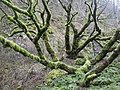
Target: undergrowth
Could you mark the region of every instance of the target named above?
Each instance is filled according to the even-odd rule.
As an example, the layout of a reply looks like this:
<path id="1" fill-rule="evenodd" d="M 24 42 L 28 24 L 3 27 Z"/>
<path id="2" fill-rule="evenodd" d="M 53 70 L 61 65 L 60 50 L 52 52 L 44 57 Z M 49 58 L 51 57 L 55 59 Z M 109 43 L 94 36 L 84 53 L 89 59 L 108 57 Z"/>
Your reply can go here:
<path id="1" fill-rule="evenodd" d="M 118 60 L 116 61 L 114 61 L 113 64 L 109 65 L 101 74 L 100 76 L 93 81 L 91 82 L 91 86 L 87 88 L 83 89 L 86 90 L 120 90 L 120 61 Z M 80 84 L 80 82 L 82 79 L 84 74 L 80 73 L 81 74 L 75 74 L 65 75 L 61 76 L 56 79 L 44 84 L 37 86 L 36 85 L 36 90 L 79 90 L 78 88 Z"/>

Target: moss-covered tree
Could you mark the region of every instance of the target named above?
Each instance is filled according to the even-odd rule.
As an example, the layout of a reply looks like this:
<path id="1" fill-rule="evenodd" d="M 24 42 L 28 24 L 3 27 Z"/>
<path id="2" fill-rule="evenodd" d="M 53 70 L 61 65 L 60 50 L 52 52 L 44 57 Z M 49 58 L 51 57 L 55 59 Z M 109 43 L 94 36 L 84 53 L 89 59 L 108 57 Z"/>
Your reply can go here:
<path id="1" fill-rule="evenodd" d="M 91 1 L 91 6 L 89 3 L 85 2 L 86 7 L 87 5 L 88 13 L 87 20 L 79 31 L 76 27 L 73 21 L 74 17 L 80 12 L 77 12 L 73 14 L 72 11 L 72 6 L 73 0 L 69 0 L 67 5 L 66 5 L 61 1 L 63 0 L 58 0 L 59 3 L 65 11 L 66 12 L 66 16 L 65 33 L 65 44 L 66 50 L 65 50 L 67 55 L 66 58 L 70 58 L 74 60 L 78 58 L 82 58 L 80 59 L 85 61 L 84 62 L 82 66 L 76 67 L 68 65 L 63 62 L 57 57 L 56 53 L 50 44 L 48 32 L 47 32 L 49 27 L 50 27 L 51 16 L 52 14 L 48 6 L 49 2 L 49 0 L 42 0 L 43 8 L 39 10 L 37 9 L 39 2 L 39 0 L 27 0 L 27 2 L 23 1 L 25 0 L 20 0 L 26 5 L 26 9 L 23 9 L 19 7 L 14 4 L 13 0 L 0 0 L 0 4 L 6 5 L 6 6 L 12 10 L 13 14 L 13 15 L 8 14 L 1 6 L 0 9 L 6 18 L 15 25 L 8 36 L 11 37 L 16 34 L 24 33 L 30 40 L 34 45 L 38 54 L 36 55 L 35 55 L 31 53 L 14 42 L 10 40 L 9 40 L 4 37 L 0 35 L 0 41 L 3 45 L 5 47 L 11 47 L 11 48 L 27 57 L 29 57 L 36 60 L 42 64 L 52 69 L 60 68 L 60 69 L 64 70 L 70 74 L 84 72 L 84 77 L 83 81 L 79 81 L 81 82 L 83 86 L 88 86 L 90 85 L 90 81 L 94 79 L 99 76 L 99 72 L 100 73 L 110 64 L 119 56 L 120 50 L 120 44 L 118 40 L 119 40 L 120 36 L 120 29 L 118 28 L 117 28 L 115 33 L 113 36 L 107 37 L 103 36 L 102 34 L 104 30 L 100 28 L 99 23 L 98 25 L 99 19 L 99 18 L 102 13 L 97 14 L 97 0 L 95 0 Z M 96 48 L 93 46 L 91 46 L 91 43 L 95 43 L 96 42 L 101 49 L 102 50 L 97 53 L 96 52 L 92 58 L 89 53 L 85 52 L 86 48 L 89 52 L 89 48 Z M 39 39 L 43 39 L 46 49 L 50 55 L 52 59 L 53 60 L 49 60 L 45 55 L 42 49 L 41 43 Z M 94 24 L 92 30 L 89 31 L 89 33 L 86 33 L 89 26 L 91 26 L 91 23 Z M 71 43 L 70 36 L 70 30 L 74 31 L 73 32 L 73 40 Z M 25 20 L 27 18 L 30 23 L 28 23 L 24 20 L 21 19 L 20 16 L 24 16 Z M 31 29 L 28 27 L 33 27 L 36 28 L 31 30 Z M 39 17 L 36 13 L 37 13 L 41 14 L 40 15 Z M 82 53 L 87 53 L 83 56 Z M 108 53 L 112 53 L 108 56 L 107 55 Z M 105 43 L 106 44 L 102 45 L 104 41 Z M 96 51 L 94 49 L 93 52 L 95 52 Z M 65 59 L 64 57 L 61 59 Z"/>

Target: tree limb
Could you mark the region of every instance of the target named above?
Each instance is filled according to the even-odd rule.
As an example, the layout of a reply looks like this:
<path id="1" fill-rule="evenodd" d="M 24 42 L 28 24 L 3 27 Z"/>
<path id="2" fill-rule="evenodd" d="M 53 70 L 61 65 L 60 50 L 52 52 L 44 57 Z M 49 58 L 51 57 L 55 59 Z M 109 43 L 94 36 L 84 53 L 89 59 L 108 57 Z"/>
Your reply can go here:
<path id="1" fill-rule="evenodd" d="M 17 52 L 19 52 L 24 55 L 24 56 L 29 57 L 32 59 L 34 59 L 41 63 L 42 64 L 46 66 L 47 66 L 52 69 L 59 68 L 64 70 L 68 72 L 69 73 L 75 73 L 77 70 L 77 68 L 75 68 L 72 66 L 66 65 L 65 63 L 61 62 L 57 61 L 59 62 L 52 62 L 48 60 L 39 59 L 41 58 L 37 56 L 30 53 L 26 50 L 13 42 L 4 38 L 3 36 L 0 36 L 0 42 L 7 47 L 9 47 L 13 49 Z"/>
<path id="2" fill-rule="evenodd" d="M 91 63 L 94 65 L 98 62 L 104 58 L 109 51 L 109 50 L 118 39 L 120 31 L 120 29 L 117 29 L 116 33 L 114 35 L 110 40 L 108 43 L 106 43 L 102 50 L 95 58 L 91 60 Z"/>
<path id="3" fill-rule="evenodd" d="M 21 9 L 16 6 L 5 0 L 1 0 L 1 2 L 2 2 L 9 7 L 14 10 L 20 13 L 24 14 L 28 16 L 30 16 L 30 14 L 25 10 Z"/>

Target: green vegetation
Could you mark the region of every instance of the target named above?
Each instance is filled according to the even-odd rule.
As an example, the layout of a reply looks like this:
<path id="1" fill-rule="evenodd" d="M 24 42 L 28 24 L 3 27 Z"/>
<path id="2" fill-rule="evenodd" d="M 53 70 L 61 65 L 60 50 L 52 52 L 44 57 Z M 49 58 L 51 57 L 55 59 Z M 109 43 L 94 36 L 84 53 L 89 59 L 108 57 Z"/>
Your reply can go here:
<path id="1" fill-rule="evenodd" d="M 68 0 L 65 2 L 62 0 L 57 0 L 56 4 L 52 3 L 56 1 L 46 0 L 20 0 L 20 3 L 13 1 L 15 0 L 0 0 L 0 10 L 3 15 L 0 20 L 0 22 L 8 20 L 10 24 L 1 23 L 2 27 L 6 30 L 6 36 L 0 35 L 0 42 L 4 48 L 10 47 L 10 48 L 26 57 L 33 59 L 50 69 L 45 79 L 47 86 L 38 86 L 36 87 L 38 90 L 42 88 L 47 89 L 65 90 L 90 89 L 96 89 L 102 86 L 107 85 L 103 89 L 107 88 L 114 89 L 112 87 L 107 86 L 109 85 L 115 85 L 116 82 L 118 85 L 114 86 L 115 90 L 119 88 L 119 79 L 117 75 L 119 75 L 118 67 L 120 63 L 114 60 L 119 57 L 120 53 L 120 28 L 115 26 L 115 29 L 111 35 L 107 35 L 106 28 L 108 29 L 107 24 L 102 25 L 106 19 L 102 17 L 104 16 L 108 17 L 108 14 L 104 14 L 106 11 L 107 5 L 102 5 L 103 1 L 93 0 L 82 0 L 77 4 L 72 0 Z M 50 5 L 58 5 L 56 8 L 60 7 L 62 11 L 63 16 L 61 16 L 54 14 L 50 8 Z M 34 74 L 35 71 L 30 70 L 22 82 L 18 82 L 18 86 L 17 89 L 20 90 L 21 88 L 24 89 L 24 84 L 26 80 L 30 75 L 28 74 Z M 62 22 L 60 21 L 63 20 L 62 25 L 60 29 L 65 29 L 58 31 L 57 25 Z M 34 48 L 33 53 L 30 49 L 31 43 Z M 53 17 L 57 17 L 58 20 L 51 19 L 52 15 L 54 15 Z M 113 30 L 115 23 L 109 29 Z M 19 38 L 21 38 L 21 43 L 18 42 Z M 52 29 L 51 27 L 56 27 L 56 29 Z M 24 41 L 24 35 L 27 38 Z M 60 43 L 60 39 L 62 40 L 62 44 Z M 113 79 L 111 76 L 117 77 Z M 80 10 L 77 9 L 81 6 Z M 22 7 L 18 4 L 22 4 Z M 7 11 L 5 7 L 8 7 Z M 78 17 L 81 17 L 80 21 Z M 35 83 L 36 78 L 33 82 Z M 84 5 L 82 7 L 83 1 Z M 79 11 L 83 9 L 83 11 Z M 63 43 L 63 47 L 61 46 Z M 108 2 L 105 3 L 108 4 Z M 26 46 L 23 45 L 26 44 Z"/>
<path id="2" fill-rule="evenodd" d="M 116 61 L 103 71 L 99 77 L 92 81 L 90 87 L 86 88 L 83 89 L 88 90 L 120 90 L 120 72 L 119 70 L 120 62 L 116 60 Z M 81 82 L 79 82 L 83 80 L 82 76 L 83 78 L 84 74 L 85 73 L 80 73 L 78 74 L 64 75 L 60 76 L 56 79 L 53 79 L 53 80 L 46 83 L 46 85 L 42 85 L 37 87 L 37 90 L 48 90 L 46 89 L 51 90 L 78 90 L 79 87 Z"/>
<path id="3" fill-rule="evenodd" d="M 54 69 L 47 74 L 49 75 L 46 75 L 45 80 L 47 82 L 49 82 L 59 77 L 60 76 L 62 76 L 66 74 L 67 72 L 64 71 L 59 69 Z"/>

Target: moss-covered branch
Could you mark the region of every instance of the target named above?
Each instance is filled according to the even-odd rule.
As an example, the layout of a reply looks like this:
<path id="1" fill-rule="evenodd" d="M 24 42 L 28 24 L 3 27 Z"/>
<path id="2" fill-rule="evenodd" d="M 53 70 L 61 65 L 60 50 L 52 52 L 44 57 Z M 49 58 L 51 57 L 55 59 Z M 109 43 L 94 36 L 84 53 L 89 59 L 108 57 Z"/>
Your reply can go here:
<path id="1" fill-rule="evenodd" d="M 91 81 L 96 78 L 101 74 L 98 73 L 100 73 L 109 65 L 120 55 L 120 43 L 118 46 L 111 54 L 107 59 L 104 59 L 95 65 L 93 69 L 92 69 L 88 72 L 86 74 L 84 79 L 83 80 L 83 86 L 89 86 L 90 85 L 90 81 Z"/>
<path id="2" fill-rule="evenodd" d="M 51 15 L 50 11 L 47 4 L 47 1 L 43 0 L 42 1 L 47 14 L 46 23 L 46 27 L 48 27 L 50 23 Z"/>
<path id="3" fill-rule="evenodd" d="M 45 24 L 41 29 L 40 26 L 37 21 L 36 16 L 33 12 L 34 12 L 33 7 L 33 6 L 37 6 L 32 4 L 34 3 L 30 0 L 28 1 L 29 3 L 28 2 L 28 6 L 27 10 L 24 10 L 16 6 L 12 3 L 10 3 L 10 2 L 5 0 L 1 0 L 1 1 L 15 12 L 17 11 L 18 12 L 22 14 L 24 14 L 31 18 L 31 19 L 34 23 L 38 31 L 36 34 L 35 38 L 34 39 L 34 43 L 38 43 L 37 42 L 44 32 L 48 29 L 50 22 L 51 14 L 47 4 L 45 0 L 42 0 L 44 7 L 47 13 L 46 22 Z M 11 20 L 9 19 L 14 20 L 12 22 L 16 23 L 15 19 L 14 21 L 15 18 L 9 17 L 8 16 L 9 20 Z M 19 21 L 20 23 L 20 20 L 16 19 L 18 20 L 17 23 Z"/>
<path id="4" fill-rule="evenodd" d="M 87 29 L 85 28 L 89 28 L 88 27 L 91 23 L 92 22 L 94 21 L 92 19 L 91 21 L 92 11 L 89 5 L 85 2 L 85 3 L 89 8 L 90 12 L 87 17 L 88 20 L 87 21 L 83 26 L 79 33 L 78 33 L 77 37 L 78 37 Z"/>
<path id="5" fill-rule="evenodd" d="M 36 58 L 34 56 L 34 55 L 31 54 L 26 50 L 13 42 L 4 38 L 3 36 L 0 36 L 0 41 L 5 47 L 9 47 L 13 49 L 18 52 L 19 52 L 25 56 L 28 56 L 33 59 Z M 33 58 L 33 57 L 34 57 L 34 58 Z"/>
<path id="6" fill-rule="evenodd" d="M 99 37 L 95 38 L 95 40 L 104 41 L 112 39 L 111 38 L 111 36 L 107 37 Z"/>
<path id="7" fill-rule="evenodd" d="M 86 60 L 84 64 L 78 69 L 78 72 L 83 71 L 83 72 L 87 72 L 90 68 L 91 64 L 89 55 L 87 54 L 85 55 L 84 56 L 85 61 Z"/>
<path id="8" fill-rule="evenodd" d="M 69 54 L 71 50 L 70 39 L 70 26 L 68 26 L 70 25 L 66 26 L 65 39 L 65 41 L 66 53 Z"/>
<path id="9" fill-rule="evenodd" d="M 28 10 L 24 10 L 12 4 L 6 0 L 1 0 L 1 2 L 2 2 L 10 8 L 20 13 L 24 14 L 28 16 L 30 16 L 30 14 L 26 11 Z"/>
<path id="10" fill-rule="evenodd" d="M 119 36 L 120 32 L 120 28 L 119 30 L 118 28 L 114 36 L 112 37 L 108 43 L 106 43 L 101 52 L 93 59 L 91 61 L 92 64 L 95 64 L 104 58 L 109 51 L 109 50 L 117 40 Z"/>
<path id="11" fill-rule="evenodd" d="M 15 30 L 10 33 L 9 36 L 13 36 L 15 34 L 19 33 L 24 32 L 31 41 L 33 42 L 33 40 L 31 36 L 31 33 L 30 32 L 34 33 L 36 36 L 36 32 L 32 30 L 28 30 L 27 25 L 25 25 L 25 23 L 18 19 L 17 11 L 16 13 L 14 10 L 15 16 L 13 17 L 7 14 L 6 15 L 6 16 L 9 20 L 15 24 L 17 24 L 19 28 L 23 29 L 21 30 Z M 46 58 L 43 53 L 41 47 L 40 43 L 37 42 L 36 44 L 35 42 L 35 46 L 37 50 L 38 54 L 41 59 L 46 59 Z M 34 20 L 34 19 L 33 18 L 33 20 Z M 36 21 L 35 20 L 35 22 L 36 22 Z"/>
<path id="12" fill-rule="evenodd" d="M 31 20 L 32 20 L 34 24 L 37 29 L 37 32 L 32 30 L 29 30 L 26 24 L 19 19 L 19 16 L 15 9 L 13 7 L 12 9 L 14 13 L 14 16 L 13 17 L 9 15 L 6 13 L 5 14 L 8 19 L 15 24 L 20 28 L 23 30 L 15 30 L 10 33 L 9 36 L 13 36 L 15 34 L 19 33 L 24 32 L 30 40 L 34 43 L 37 50 L 38 54 L 41 59 L 45 59 L 46 61 L 46 58 L 43 53 L 40 43 L 38 41 L 39 39 L 45 31 L 45 29 L 46 31 L 49 25 L 51 16 L 50 12 L 46 3 L 47 2 L 43 0 L 43 4 L 47 13 L 46 23 L 45 26 L 44 25 L 41 29 L 40 26 L 36 18 L 34 13 L 33 12 L 33 5 L 32 7 L 33 3 L 32 0 L 29 0 L 28 7 L 27 11 Z M 31 33 L 35 33 L 33 34 L 36 35 L 34 39 L 32 38 Z M 4 1 L 6 2 L 5 4 L 8 5 L 9 4 L 11 5 L 11 4 L 14 5 L 12 3 Z M 23 12 L 18 12 L 21 13 Z M 9 3 L 7 4 L 6 4 L 7 3 Z"/>
<path id="13" fill-rule="evenodd" d="M 7 35 L 10 37 L 14 36 L 16 34 L 24 32 L 23 30 L 14 30 L 16 31 L 13 31 L 9 34 Z"/>
<path id="14" fill-rule="evenodd" d="M 85 30 L 91 23 L 92 22 L 94 21 L 91 20 L 89 21 L 85 24 L 84 24 L 82 28 L 78 34 L 77 37 L 79 37 Z"/>
<path id="15" fill-rule="evenodd" d="M 35 46 L 38 53 L 38 56 L 42 59 L 47 60 L 42 50 L 41 44 L 38 42 L 33 44 L 35 45 Z"/>
<path id="16" fill-rule="evenodd" d="M 29 16 L 35 25 L 37 29 L 38 33 L 40 33 L 41 32 L 40 25 L 38 22 L 39 22 L 38 19 L 39 18 L 35 15 L 34 11 L 35 7 L 33 7 L 33 3 L 32 0 L 27 1 L 29 2 L 29 6 L 27 10 L 30 15 L 31 16 Z"/>
<path id="17" fill-rule="evenodd" d="M 88 5 L 86 1 L 85 3 L 88 7 L 90 12 L 90 14 L 93 18 L 94 24 L 95 24 L 96 32 L 97 30 L 100 34 L 101 33 L 101 29 L 99 29 L 97 22 L 97 16 L 96 18 L 97 8 L 97 1 L 95 0 L 93 0 L 94 8 L 93 9 L 93 13 L 92 10 L 89 4 Z"/>
<path id="18" fill-rule="evenodd" d="M 72 46 L 72 51 L 77 49 L 79 46 L 79 38 L 77 37 L 78 33 L 78 31 L 75 26 L 75 24 L 74 26 L 72 22 L 71 24 L 71 27 L 74 33 L 73 41 Z"/>
<path id="19" fill-rule="evenodd" d="M 31 41 L 33 40 L 31 36 L 31 34 L 28 30 L 27 25 L 26 27 L 25 23 L 20 20 L 16 19 L 16 21 L 18 25 L 24 32 Z"/>
<path id="20" fill-rule="evenodd" d="M 5 14 L 5 15 L 7 18 L 9 20 L 19 27 L 19 28 L 23 29 L 21 30 L 16 31 L 18 30 L 14 30 L 14 29 L 18 28 L 16 27 L 12 29 L 15 31 L 10 32 L 12 33 L 7 36 L 13 36 L 15 34 L 23 32 L 27 35 L 30 40 L 32 41 L 31 35 L 28 30 L 27 25 L 26 27 L 25 23 L 18 19 L 18 13 L 14 10 L 13 9 L 14 13 L 14 16 L 11 16 L 6 13 Z"/>
<path id="21" fill-rule="evenodd" d="M 62 7 L 65 11 L 67 14 L 66 16 L 67 20 L 65 25 L 66 29 L 65 36 L 65 41 L 66 53 L 69 54 L 71 50 L 70 39 L 70 24 L 71 24 L 74 17 L 77 13 L 73 14 L 71 18 L 72 3 L 74 1 L 70 0 L 72 1 L 67 1 L 68 5 L 66 7 L 61 0 L 58 0 L 60 3 Z"/>
<path id="22" fill-rule="evenodd" d="M 27 11 L 30 12 L 32 11 L 32 3 L 33 5 L 32 0 L 28 0 L 28 6 Z"/>
<path id="23" fill-rule="evenodd" d="M 77 54 L 78 56 L 78 53 L 86 47 L 91 41 L 95 40 L 96 36 L 97 37 L 101 34 L 101 30 L 98 26 L 96 18 L 97 6 L 96 0 L 94 0 L 94 9 L 92 13 L 90 6 L 85 2 L 85 4 L 89 7 L 90 13 L 88 15 L 88 19 L 87 23 L 86 23 L 78 34 L 78 37 L 81 35 L 90 24 L 93 20 L 94 21 L 95 30 L 98 32 L 94 35 L 93 33 L 95 32 L 93 30 L 93 32 L 88 39 L 79 47 L 75 50 L 73 51 L 71 51 L 70 56 L 75 57 Z M 91 15 L 93 18 L 93 19 L 92 21 L 91 19 Z"/>
<path id="24" fill-rule="evenodd" d="M 58 0 L 63 8 L 64 8 L 64 9 L 67 13 L 68 11 L 67 7 L 63 4 L 61 0 Z"/>
<path id="25" fill-rule="evenodd" d="M 41 27 L 43 28 L 40 28 L 40 31 L 37 33 L 35 39 L 34 37 L 34 42 L 35 44 L 44 33 L 45 31 L 46 33 L 46 31 L 49 27 L 50 24 L 51 14 L 46 1 L 44 0 L 42 0 L 45 10 L 47 14 L 46 21 L 45 20 L 45 25 Z"/>
<path id="26" fill-rule="evenodd" d="M 15 43 L 11 41 L 6 39 L 2 36 L 0 36 L 0 41 L 4 46 L 9 47 L 22 54 L 27 57 L 31 57 L 29 58 L 34 59 L 36 60 L 42 64 L 49 67 L 50 68 L 54 69 L 55 68 L 59 68 L 68 72 L 69 73 L 75 73 L 77 70 L 77 68 L 75 68 L 72 66 L 66 65 L 65 63 L 61 62 L 57 61 L 59 62 L 52 62 L 48 60 L 42 59 L 39 58 L 41 57 L 32 54 L 30 53 L 26 50 Z"/>
<path id="27" fill-rule="evenodd" d="M 34 2 L 35 4 L 33 6 L 33 12 L 34 14 L 36 10 L 35 9 L 38 4 L 38 0 L 35 0 Z"/>
<path id="28" fill-rule="evenodd" d="M 70 25 L 73 19 L 78 13 L 77 11 L 75 14 L 73 14 L 68 23 L 67 21 L 67 24 L 64 25 L 66 26 Z"/>
<path id="29" fill-rule="evenodd" d="M 77 57 L 78 53 L 82 50 L 91 42 L 98 36 L 101 34 L 99 32 L 93 36 L 88 38 L 84 43 L 75 50 L 74 50 L 71 52 L 69 57 L 74 57 L 72 58 Z"/>
<path id="30" fill-rule="evenodd" d="M 83 49 L 84 49 L 85 46 L 88 45 L 91 40 L 93 40 L 93 38 L 98 37 L 95 35 L 95 37 L 94 36 L 86 40 L 84 44 L 79 47 L 79 43 L 82 36 L 83 36 L 83 31 L 84 33 L 87 27 L 88 29 L 88 27 L 91 23 L 92 22 L 94 21 L 92 20 L 91 19 L 91 14 L 88 14 L 88 18 L 87 23 L 85 23 L 79 33 L 78 32 L 76 33 L 74 32 L 73 44 L 71 45 L 73 45 L 72 48 L 71 52 L 69 56 L 69 57 L 73 57 L 77 56 L 78 53 Z M 75 30 L 76 30 L 75 26 L 71 25 L 72 29 Z"/>
<path id="31" fill-rule="evenodd" d="M 120 44 L 118 44 L 118 45 L 107 59 L 103 59 L 109 51 L 114 43 L 115 43 L 120 36 L 120 30 L 119 28 L 116 32 L 116 33 L 110 40 L 103 48 L 101 52 L 92 60 L 91 59 L 91 64 L 95 64 L 93 68 L 88 72 L 87 72 L 83 81 L 83 86 L 89 86 L 90 82 L 90 81 L 99 76 L 100 71 L 101 72 L 109 65 L 119 56 L 120 52 Z"/>
<path id="32" fill-rule="evenodd" d="M 58 59 L 55 52 L 52 48 L 49 42 L 49 38 L 48 37 L 47 32 L 43 34 L 43 39 L 45 43 L 47 51 L 48 51 L 51 56 L 53 60 L 54 61 L 58 61 Z"/>

